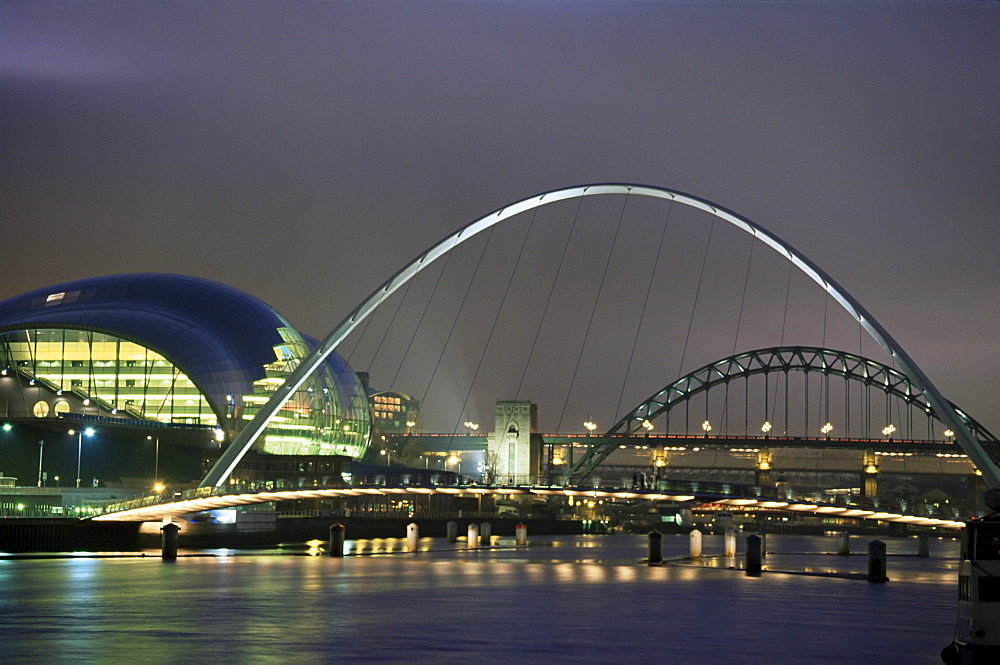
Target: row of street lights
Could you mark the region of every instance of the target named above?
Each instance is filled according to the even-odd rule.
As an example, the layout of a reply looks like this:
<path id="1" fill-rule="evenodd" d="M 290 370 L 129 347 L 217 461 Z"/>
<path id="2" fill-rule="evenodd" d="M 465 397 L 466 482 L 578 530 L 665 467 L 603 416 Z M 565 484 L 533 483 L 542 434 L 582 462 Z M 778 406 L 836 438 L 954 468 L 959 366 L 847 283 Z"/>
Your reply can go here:
<path id="1" fill-rule="evenodd" d="M 68 433 L 71 435 L 77 434 L 78 438 L 78 458 L 77 463 L 76 486 L 78 488 L 80 487 L 81 479 L 82 442 L 82 437 L 85 433 L 89 437 L 93 436 L 95 432 L 94 428 L 88 427 L 79 431 L 70 429 Z M 40 454 L 40 459 L 39 466 L 41 470 L 41 451 Z"/>
<path id="2" fill-rule="evenodd" d="M 91 437 L 95 434 L 95 429 L 91 427 L 87 427 L 79 430 L 71 429 L 67 431 L 70 436 L 76 435 L 78 439 L 77 471 L 76 475 L 75 486 L 79 489 L 81 482 L 82 450 L 82 439 L 84 435 Z M 155 441 L 154 483 L 153 490 L 160 493 L 165 487 L 160 480 L 158 471 L 159 461 L 159 438 L 149 435 L 145 439 Z M 39 440 L 39 461 L 37 486 L 42 488 L 44 479 L 43 468 L 44 440 Z M 58 476 L 54 477 L 58 482 Z"/>

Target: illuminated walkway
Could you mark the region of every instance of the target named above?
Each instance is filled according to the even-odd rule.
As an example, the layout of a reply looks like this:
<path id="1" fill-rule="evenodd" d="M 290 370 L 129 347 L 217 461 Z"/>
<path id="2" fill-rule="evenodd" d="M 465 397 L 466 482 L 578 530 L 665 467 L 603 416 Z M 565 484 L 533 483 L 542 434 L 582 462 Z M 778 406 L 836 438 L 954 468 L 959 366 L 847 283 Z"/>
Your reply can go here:
<path id="1" fill-rule="evenodd" d="M 204 488 L 188 491 L 175 501 L 162 501 L 157 495 L 106 506 L 107 513 L 91 518 L 97 520 L 140 521 L 156 521 L 191 513 L 251 504 L 303 499 L 323 499 L 370 495 L 505 495 L 561 496 L 596 499 L 665 501 L 678 503 L 695 502 L 740 507 L 754 507 L 848 518 L 901 523 L 958 530 L 964 527 L 963 522 L 944 517 L 911 515 L 881 510 L 875 505 L 844 505 L 779 498 L 775 496 L 763 496 L 762 488 L 730 486 L 730 493 L 720 493 L 720 484 L 703 490 L 707 483 L 687 483 L 688 493 L 671 493 L 685 483 L 670 482 L 670 490 L 656 489 L 590 488 L 586 487 L 564 488 L 522 485 L 509 486 L 467 485 L 435 486 L 365 486 L 224 492 L 224 487 L 210 493 Z"/>

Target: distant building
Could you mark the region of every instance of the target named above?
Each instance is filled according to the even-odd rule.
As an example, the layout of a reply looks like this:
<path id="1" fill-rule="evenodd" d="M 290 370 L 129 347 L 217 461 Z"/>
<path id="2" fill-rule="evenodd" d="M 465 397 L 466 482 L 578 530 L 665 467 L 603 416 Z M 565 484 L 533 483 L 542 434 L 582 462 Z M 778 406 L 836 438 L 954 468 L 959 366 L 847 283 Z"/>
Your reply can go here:
<path id="1" fill-rule="evenodd" d="M 382 435 L 386 436 L 411 433 L 420 429 L 420 402 L 403 393 L 394 391 L 376 392 L 369 396 L 369 400 L 372 417 L 373 440 Z"/>

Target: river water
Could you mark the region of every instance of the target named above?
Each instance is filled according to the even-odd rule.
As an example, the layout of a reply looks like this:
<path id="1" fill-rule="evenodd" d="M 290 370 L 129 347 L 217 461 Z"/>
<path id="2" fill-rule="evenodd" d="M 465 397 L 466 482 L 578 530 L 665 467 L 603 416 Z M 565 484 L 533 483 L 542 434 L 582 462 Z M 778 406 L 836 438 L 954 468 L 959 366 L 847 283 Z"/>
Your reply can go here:
<path id="1" fill-rule="evenodd" d="M 476 663 L 939 663 L 939 651 L 950 642 L 956 616 L 957 540 L 931 540 L 931 558 L 916 558 L 917 540 L 887 538 L 888 584 L 818 575 L 827 572 L 864 573 L 866 539 L 852 537 L 853 556 L 838 556 L 836 538 L 768 535 L 764 575 L 755 579 L 741 572 L 742 557 L 706 556 L 698 566 L 670 559 L 688 554 L 687 536 L 664 536 L 666 566 L 640 564 L 646 553 L 645 536 L 530 537 L 528 548 L 514 548 L 512 539 L 494 538 L 494 548 L 473 550 L 438 539 L 422 539 L 417 553 L 407 553 L 404 539 L 348 541 L 348 556 L 338 560 L 301 545 L 259 552 L 208 551 L 183 553 L 176 563 L 163 563 L 152 550 L 147 556 L 0 558 L 0 663 Z M 722 553 L 722 537 L 705 536 L 705 555 Z"/>

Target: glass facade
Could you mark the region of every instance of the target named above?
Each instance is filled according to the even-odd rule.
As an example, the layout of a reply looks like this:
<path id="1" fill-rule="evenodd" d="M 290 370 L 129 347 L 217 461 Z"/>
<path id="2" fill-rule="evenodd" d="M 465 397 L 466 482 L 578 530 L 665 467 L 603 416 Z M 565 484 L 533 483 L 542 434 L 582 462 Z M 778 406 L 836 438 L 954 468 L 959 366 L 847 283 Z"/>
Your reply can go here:
<path id="1" fill-rule="evenodd" d="M 139 273 L 88 278 L 42 288 L 0 302 L 0 372 L 19 377 L 4 397 L 4 409 L 17 409 L 23 417 L 46 418 L 82 416 L 113 417 L 179 426 L 218 427 L 230 441 L 317 343 L 296 331 L 283 316 L 257 298 L 228 286 L 194 276 L 151 273 Z M 368 445 L 371 423 L 367 392 L 359 378 L 342 358 L 334 352 L 275 417 L 256 445 L 257 449 L 276 454 L 362 456 Z"/>
<path id="2" fill-rule="evenodd" d="M 304 340 L 290 326 L 277 329 L 282 342 L 274 346 L 275 361 L 262 367 L 263 378 L 253 382 L 248 393 L 226 395 L 224 403 L 213 404 L 183 370 L 161 354 L 135 342 L 100 332 L 70 329 L 42 329 L 16 330 L 0 333 L 0 364 L 45 390 L 46 399 L 37 399 L 31 413 L 38 418 L 73 414 L 100 415 L 184 425 L 216 426 L 231 437 L 285 379 L 309 350 Z M 361 456 L 367 446 L 369 427 L 366 394 L 348 366 L 330 363 L 323 367 L 281 410 L 263 436 L 261 450 L 276 454 Z"/>
<path id="3" fill-rule="evenodd" d="M 120 412 L 123 416 L 169 423 L 218 425 L 217 415 L 188 376 L 158 353 L 133 342 L 97 332 L 62 329 L 33 329 L 0 333 L 0 350 L 5 366 L 14 367 L 24 377 L 41 383 L 59 396 L 72 395 L 95 407 L 95 411 Z M 57 413 L 70 413 L 73 409 L 69 401 L 57 399 L 51 409 Z M 35 415 L 40 415 L 40 403 L 36 404 Z"/>
<path id="4" fill-rule="evenodd" d="M 296 455 L 345 455 L 359 458 L 367 447 L 370 429 L 367 395 L 351 369 L 344 363 L 328 362 L 309 379 L 284 406 L 274 418 L 263 436 L 263 450 L 270 453 Z M 291 373 L 309 350 L 305 340 L 291 327 L 278 328 L 283 343 L 274 346 L 275 362 L 265 365 L 265 377 L 255 382 L 253 393 L 241 396 L 245 407 L 240 415 L 244 420 L 249 420 Z"/>

